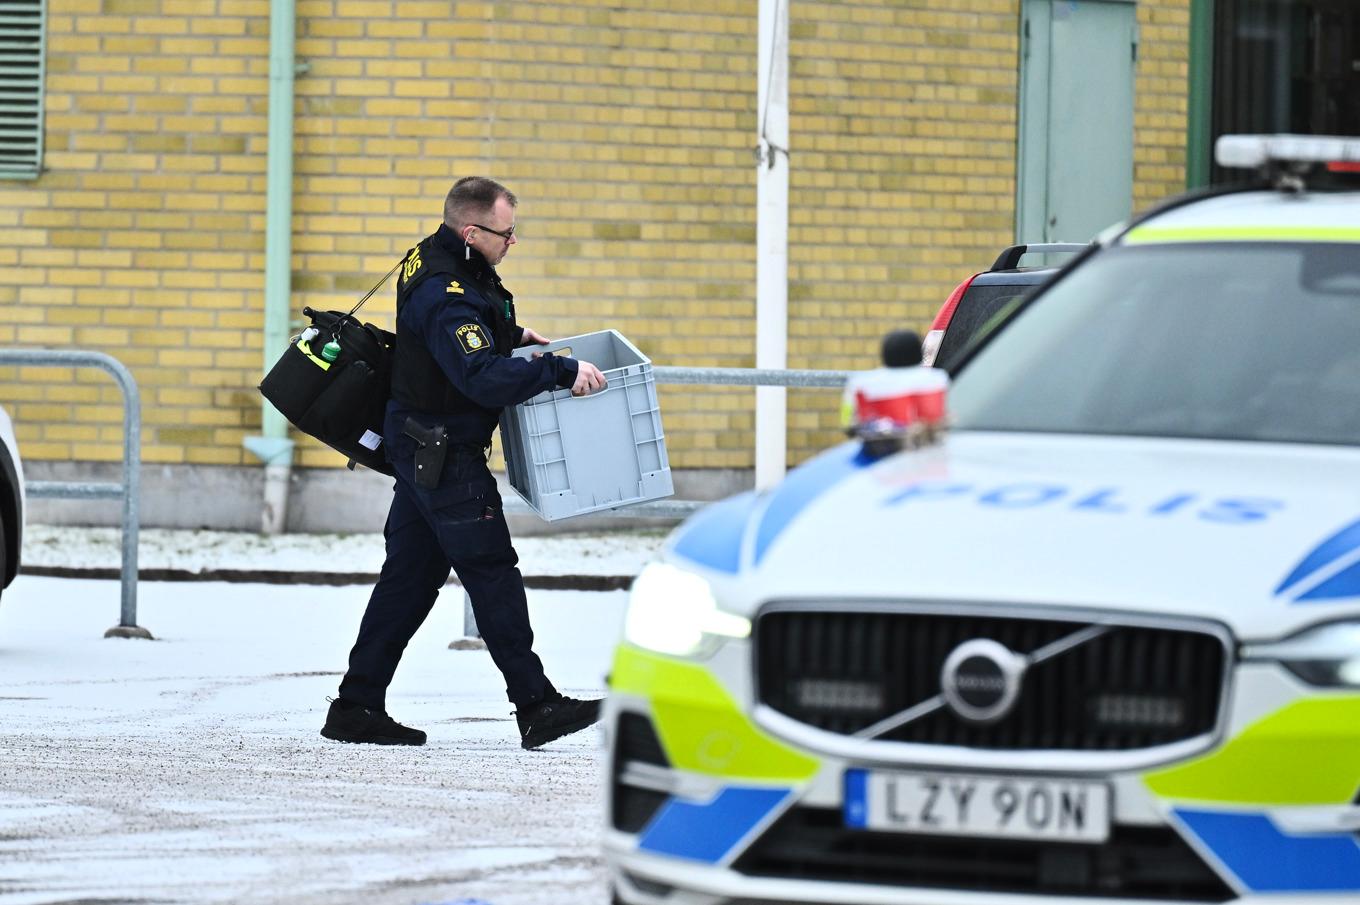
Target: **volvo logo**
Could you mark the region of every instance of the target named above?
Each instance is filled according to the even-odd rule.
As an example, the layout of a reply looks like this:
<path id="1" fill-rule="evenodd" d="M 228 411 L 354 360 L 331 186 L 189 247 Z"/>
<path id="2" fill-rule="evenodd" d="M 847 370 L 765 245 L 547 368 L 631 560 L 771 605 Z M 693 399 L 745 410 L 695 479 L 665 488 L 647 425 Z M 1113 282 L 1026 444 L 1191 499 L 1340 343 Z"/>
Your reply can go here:
<path id="1" fill-rule="evenodd" d="M 989 724 L 1000 720 L 1010 713 L 1017 699 L 1028 662 L 1026 658 L 1013 652 L 998 642 L 988 639 L 974 639 L 960 645 L 947 656 L 941 672 L 941 685 L 945 701 L 953 712 L 966 721 L 981 724 Z"/>

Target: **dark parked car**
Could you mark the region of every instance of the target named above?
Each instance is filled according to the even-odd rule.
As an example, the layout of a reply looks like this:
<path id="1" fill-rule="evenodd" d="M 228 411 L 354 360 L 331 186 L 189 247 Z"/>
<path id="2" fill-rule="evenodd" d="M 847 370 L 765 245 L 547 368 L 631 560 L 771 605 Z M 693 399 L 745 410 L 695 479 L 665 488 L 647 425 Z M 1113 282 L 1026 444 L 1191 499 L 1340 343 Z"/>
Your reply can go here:
<path id="1" fill-rule="evenodd" d="M 1019 267 L 1020 260 L 1026 256 L 1072 256 L 1088 248 L 1085 244 L 1050 243 L 1011 246 L 1003 251 L 989 270 L 969 277 L 955 289 L 937 314 L 923 341 L 923 363 L 950 370 L 959 361 L 970 342 L 995 320 L 999 322 L 1015 307 L 1015 303 L 1035 287 L 1044 283 L 1059 269 L 1059 265 L 1046 261 L 1039 266 Z"/>
<path id="2" fill-rule="evenodd" d="M 19 568 L 22 533 L 24 522 L 24 489 L 22 468 L 17 445 L 7 412 L 0 406 L 0 589 L 8 587 L 17 574 Z"/>

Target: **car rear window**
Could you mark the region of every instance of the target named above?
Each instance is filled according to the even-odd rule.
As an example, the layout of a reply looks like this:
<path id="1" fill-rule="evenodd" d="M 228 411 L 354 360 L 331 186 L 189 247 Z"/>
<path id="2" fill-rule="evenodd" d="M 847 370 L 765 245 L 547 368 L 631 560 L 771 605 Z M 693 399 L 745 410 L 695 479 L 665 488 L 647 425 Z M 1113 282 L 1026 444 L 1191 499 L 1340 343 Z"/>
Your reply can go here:
<path id="1" fill-rule="evenodd" d="M 948 369 L 955 363 L 970 343 L 989 322 L 1011 303 L 1017 300 L 1033 287 L 1029 285 L 981 285 L 974 283 L 959 301 L 942 340 L 936 359 L 936 366 Z"/>
<path id="2" fill-rule="evenodd" d="M 1207 243 L 1116 247 L 1093 257 L 1030 305 L 970 361 L 950 392 L 955 422 L 960 428 L 1342 444 L 1360 444 L 1360 245 L 1339 243 Z"/>

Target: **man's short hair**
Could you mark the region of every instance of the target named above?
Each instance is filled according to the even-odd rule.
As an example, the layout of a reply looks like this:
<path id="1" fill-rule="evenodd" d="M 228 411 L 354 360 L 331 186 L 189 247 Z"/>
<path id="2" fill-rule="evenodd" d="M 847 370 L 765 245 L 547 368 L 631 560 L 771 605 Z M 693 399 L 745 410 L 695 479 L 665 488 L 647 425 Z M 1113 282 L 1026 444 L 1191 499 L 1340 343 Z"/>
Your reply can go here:
<path id="1" fill-rule="evenodd" d="M 450 190 L 444 203 L 444 222 L 449 228 L 457 230 L 483 219 L 491 212 L 497 200 L 503 196 L 512 207 L 517 207 L 517 197 L 501 184 L 487 177 L 470 176 L 459 179 Z"/>

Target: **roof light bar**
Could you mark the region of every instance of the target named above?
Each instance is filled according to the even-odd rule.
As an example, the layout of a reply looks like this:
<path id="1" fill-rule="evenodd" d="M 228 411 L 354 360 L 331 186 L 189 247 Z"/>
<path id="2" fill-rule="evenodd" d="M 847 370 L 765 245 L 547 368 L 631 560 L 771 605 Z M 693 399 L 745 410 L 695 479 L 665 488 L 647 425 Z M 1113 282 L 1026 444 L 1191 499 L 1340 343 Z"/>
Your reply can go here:
<path id="1" fill-rule="evenodd" d="M 1225 135 L 1218 138 L 1215 147 L 1215 160 L 1222 167 L 1255 169 L 1274 163 L 1360 164 L 1360 138 L 1353 137 L 1295 135 L 1282 134 L 1278 135 Z"/>

